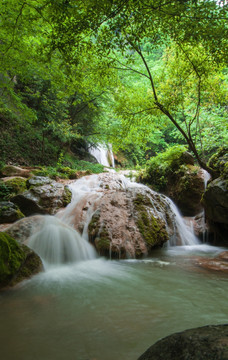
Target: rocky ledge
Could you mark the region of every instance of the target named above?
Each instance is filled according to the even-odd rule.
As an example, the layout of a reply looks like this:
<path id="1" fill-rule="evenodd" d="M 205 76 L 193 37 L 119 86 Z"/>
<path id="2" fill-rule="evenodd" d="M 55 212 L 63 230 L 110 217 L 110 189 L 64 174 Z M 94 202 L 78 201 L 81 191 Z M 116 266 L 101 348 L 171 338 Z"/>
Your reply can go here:
<path id="1" fill-rule="evenodd" d="M 173 334 L 160 340 L 150 347 L 144 354 L 140 356 L 138 360 L 228 360 L 228 324 L 225 325 L 207 326 L 196 328 Z"/>

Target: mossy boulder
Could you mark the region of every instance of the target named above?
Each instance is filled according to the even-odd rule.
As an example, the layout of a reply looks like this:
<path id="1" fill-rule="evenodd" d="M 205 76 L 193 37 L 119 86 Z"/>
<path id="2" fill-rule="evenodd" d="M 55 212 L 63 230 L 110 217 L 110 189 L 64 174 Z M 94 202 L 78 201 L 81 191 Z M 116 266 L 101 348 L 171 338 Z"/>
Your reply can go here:
<path id="1" fill-rule="evenodd" d="M 3 288 L 15 285 L 19 282 L 30 277 L 36 273 L 42 270 L 42 263 L 39 257 L 30 249 L 26 246 L 18 243 L 12 237 L 2 231 L 0 234 L 0 288 Z"/>
<path id="2" fill-rule="evenodd" d="M 0 204 L 0 223 L 11 223 L 16 221 L 24 217 L 24 215 L 17 206 L 13 203 L 9 201 L 1 201 Z"/>
<path id="3" fill-rule="evenodd" d="M 29 189 L 23 193 L 15 196 L 11 199 L 14 203 L 18 205 L 22 212 L 27 216 L 38 214 L 49 214 L 53 215 L 57 212 L 59 208 L 65 207 L 71 200 L 71 192 L 68 187 L 49 178 L 40 176 L 36 176 L 28 180 L 27 185 Z"/>
<path id="4" fill-rule="evenodd" d="M 209 159 L 209 164 L 220 176 L 209 183 L 203 196 L 202 201 L 203 207 L 204 205 L 207 220 L 209 223 L 209 227 L 211 235 L 210 237 L 215 244 L 228 245 L 227 235 L 228 231 L 228 216 L 227 218 L 228 210 L 228 153 L 227 148 L 221 148 Z"/>
<path id="5" fill-rule="evenodd" d="M 187 330 L 170 335 L 160 340 L 153 345 L 142 355 L 137 360 L 201 360 L 224 360 L 228 359 L 228 324 L 224 325 L 211 325 Z"/>
<path id="6" fill-rule="evenodd" d="M 166 225 L 164 221 L 160 218 L 156 217 L 152 210 L 152 204 L 150 198 L 144 194 L 138 193 L 133 201 L 134 204 L 136 221 L 140 232 L 147 245 L 149 251 L 155 247 L 162 247 L 163 244 L 168 241 L 169 237 L 166 229 Z"/>
<path id="7" fill-rule="evenodd" d="M 10 197 L 14 195 L 16 195 L 25 191 L 26 189 L 27 191 L 26 179 L 22 177 L 9 177 L 11 178 L 6 177 L 8 178 L 3 178 L 3 180 L 5 184 L 10 190 Z"/>
<path id="8" fill-rule="evenodd" d="M 228 147 L 222 147 L 218 149 L 218 150 L 209 160 L 208 165 L 212 168 L 218 173 L 218 177 L 221 177 L 225 179 L 228 179 Z"/>
<path id="9" fill-rule="evenodd" d="M 169 149 L 165 152 L 149 160 L 146 170 L 139 175 L 139 181 L 143 182 L 151 187 L 155 190 L 161 192 L 169 197 L 177 204 L 184 216 L 194 216 L 202 210 L 201 199 L 205 188 L 204 179 L 204 172 L 198 167 L 194 165 L 194 160 L 191 154 L 185 151 L 185 148 L 180 146 L 176 146 Z"/>

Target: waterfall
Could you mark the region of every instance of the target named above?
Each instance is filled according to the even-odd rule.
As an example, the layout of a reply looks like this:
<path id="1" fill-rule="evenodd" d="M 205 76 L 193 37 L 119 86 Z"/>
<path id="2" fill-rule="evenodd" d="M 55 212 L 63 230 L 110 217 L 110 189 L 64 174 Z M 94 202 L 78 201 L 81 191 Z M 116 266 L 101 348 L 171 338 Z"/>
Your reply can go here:
<path id="1" fill-rule="evenodd" d="M 168 242 L 168 246 L 185 245 L 190 245 L 190 246 L 199 244 L 199 240 L 198 239 L 194 234 L 194 230 L 191 223 L 186 223 L 180 213 L 177 207 L 173 202 L 171 199 L 167 198 L 167 200 L 174 216 L 173 217 L 173 223 L 174 233 L 170 238 Z"/>
<path id="2" fill-rule="evenodd" d="M 44 263 L 45 267 L 55 264 L 72 263 L 96 258 L 96 252 L 93 246 L 88 242 L 88 227 L 94 214 L 104 209 L 105 218 L 103 222 L 113 227 L 107 227 L 107 231 L 111 235 L 110 250 L 113 246 L 121 250 L 121 242 L 128 244 L 129 256 L 134 256 L 134 250 L 131 251 L 137 242 L 139 231 L 134 229 L 134 213 L 129 212 L 134 209 L 133 202 L 131 206 L 129 201 L 134 201 L 136 194 L 141 194 L 145 198 L 150 198 L 150 204 L 147 209 L 156 219 L 160 219 L 165 225 L 170 238 L 168 242 L 168 246 L 184 245 L 194 245 L 199 243 L 192 230 L 185 223 L 175 204 L 167 197 L 157 193 L 144 185 L 132 182 L 122 175 L 118 175 L 114 171 L 106 173 L 95 175 L 86 176 L 69 185 L 72 192 L 72 201 L 66 208 L 54 216 L 47 215 L 42 217 L 41 223 L 38 229 L 29 239 L 28 245 L 40 256 Z M 105 199 L 114 204 L 116 200 L 121 201 L 116 206 L 115 210 L 110 211 Z M 113 238 L 113 228 L 116 235 L 119 231 L 122 235 L 116 239 Z M 126 200 L 128 204 L 126 208 L 121 207 Z M 111 211 L 116 211 L 115 215 Z M 133 232 L 129 232 L 129 229 L 133 230 Z"/>
<path id="3" fill-rule="evenodd" d="M 101 144 L 100 143 L 97 147 L 93 147 L 89 149 L 90 154 L 94 156 L 98 162 L 99 163 L 107 167 L 113 167 L 114 169 L 115 165 L 114 158 L 112 150 L 112 146 L 109 144 L 108 148 L 105 146 Z"/>
<path id="4" fill-rule="evenodd" d="M 73 263 L 76 262 L 95 258 L 95 251 L 93 247 L 81 237 L 77 231 L 63 223 L 56 216 L 44 216 L 42 225 L 38 231 L 30 237 L 29 241 L 29 245 L 41 258 L 46 266 L 53 264 Z"/>

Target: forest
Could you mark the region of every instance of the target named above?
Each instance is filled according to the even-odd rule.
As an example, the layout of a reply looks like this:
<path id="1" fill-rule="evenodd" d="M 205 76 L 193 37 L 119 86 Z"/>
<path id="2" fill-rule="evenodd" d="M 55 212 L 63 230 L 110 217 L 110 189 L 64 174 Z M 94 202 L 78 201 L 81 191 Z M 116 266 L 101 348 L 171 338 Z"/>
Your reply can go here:
<path id="1" fill-rule="evenodd" d="M 99 143 L 112 144 L 114 152 L 122 151 L 132 166 L 144 166 L 148 158 L 176 145 L 186 145 L 202 167 L 206 168 L 208 159 L 218 148 L 227 144 L 227 85 L 228 81 L 227 58 L 227 1 L 90 1 L 2 0 L 0 32 L 1 36 L 0 78 L 1 163 L 13 162 L 30 165 L 56 165 L 73 148 L 80 144 L 90 147 Z"/>
<path id="2" fill-rule="evenodd" d="M 0 0 L 0 194 L 0 338 L 1 358 L 5 360 L 63 360 L 228 360 L 227 291 L 228 251 L 228 0 Z"/>

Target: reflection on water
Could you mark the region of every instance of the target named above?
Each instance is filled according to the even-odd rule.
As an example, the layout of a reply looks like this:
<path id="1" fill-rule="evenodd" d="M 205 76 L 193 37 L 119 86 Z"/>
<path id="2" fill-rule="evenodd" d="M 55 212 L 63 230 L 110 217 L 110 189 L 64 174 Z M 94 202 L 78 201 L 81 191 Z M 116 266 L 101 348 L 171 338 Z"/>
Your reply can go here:
<path id="1" fill-rule="evenodd" d="M 1 358 L 5 360 L 29 360 L 34 359 L 41 360 L 115 360 L 136 360 L 149 346 L 160 338 L 175 332 L 189 328 L 211 324 L 220 324 L 228 322 L 227 305 L 228 282 L 226 275 L 204 271 L 193 266 L 191 259 L 193 255 L 215 256 L 224 249 L 203 245 L 198 245 L 194 247 L 178 247 L 155 252 L 154 257 L 149 259 L 136 260 L 108 261 L 104 259 L 95 259 L 69 265 L 53 266 L 46 272 L 38 275 L 26 282 L 19 288 L 0 295 L 0 334 Z"/>

